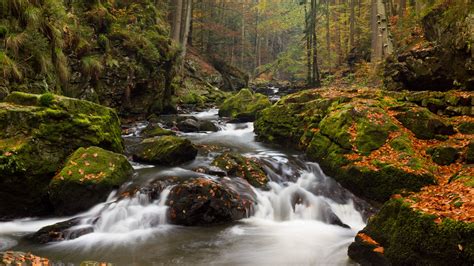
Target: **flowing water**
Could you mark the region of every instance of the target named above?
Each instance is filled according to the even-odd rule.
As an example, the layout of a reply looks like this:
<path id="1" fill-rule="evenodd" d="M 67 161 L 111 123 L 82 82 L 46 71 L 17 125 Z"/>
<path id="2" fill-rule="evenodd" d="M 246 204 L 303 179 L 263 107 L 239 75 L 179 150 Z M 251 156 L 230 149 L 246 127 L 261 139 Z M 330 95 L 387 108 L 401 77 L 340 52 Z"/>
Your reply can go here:
<path id="1" fill-rule="evenodd" d="M 68 217 L 49 219 L 25 219 L 0 223 L 0 250 L 12 249 L 31 252 L 58 262 L 78 264 L 82 261 L 94 260 L 115 263 L 121 265 L 157 265 L 180 264 L 207 265 L 350 265 L 347 255 L 347 248 L 358 231 L 365 226 L 363 213 L 370 207 L 323 173 L 317 164 L 304 161 L 300 154 L 267 146 L 255 141 L 252 123 L 228 124 L 218 121 L 216 109 L 192 115 L 201 119 L 212 120 L 219 124 L 221 131 L 210 133 L 187 133 L 182 135 L 197 144 L 217 145 L 262 160 L 266 173 L 271 177 L 270 189 L 265 191 L 255 189 L 257 204 L 253 216 L 230 225 L 209 227 L 187 227 L 171 225 L 166 222 L 166 199 L 171 187 L 164 190 L 157 201 L 150 202 L 145 195 L 138 194 L 134 197 L 118 200 L 113 192 L 107 201 L 80 215 L 81 223 L 76 227 L 94 227 L 94 232 L 75 239 L 47 245 L 33 245 L 21 239 L 23 235 L 36 231 L 44 226 L 68 219 Z M 145 184 L 161 176 L 174 176 L 187 177 L 199 175 L 211 178 L 217 178 L 193 172 L 194 168 L 209 165 L 218 152 L 202 153 L 192 162 L 173 168 L 134 164 L 137 174 L 133 181 L 134 185 Z M 335 214 L 346 227 L 331 224 L 331 219 Z M 132 133 L 125 138 L 135 139 L 139 133 Z M 138 124 L 137 128 L 142 129 L 146 124 Z"/>

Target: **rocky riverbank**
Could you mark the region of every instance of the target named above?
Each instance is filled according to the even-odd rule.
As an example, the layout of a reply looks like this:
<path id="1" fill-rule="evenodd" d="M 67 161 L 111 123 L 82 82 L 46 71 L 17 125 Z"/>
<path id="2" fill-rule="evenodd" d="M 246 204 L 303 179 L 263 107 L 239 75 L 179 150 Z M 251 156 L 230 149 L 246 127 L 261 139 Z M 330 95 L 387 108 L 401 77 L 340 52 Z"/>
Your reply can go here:
<path id="1" fill-rule="evenodd" d="M 403 245 L 405 239 L 393 240 L 397 234 L 412 233 L 407 227 L 386 229 L 386 223 L 397 225 L 404 219 L 393 210 L 393 200 L 384 204 L 381 212 L 369 220 L 368 230 L 361 232 L 361 236 L 368 236 L 373 242 L 369 251 L 357 245 L 352 248 L 350 254 L 356 261 L 366 263 L 363 259 L 370 253 L 374 259 L 371 263 L 381 261 L 399 263 L 409 263 L 414 255 L 430 257 L 434 254 L 443 254 L 450 258 L 449 252 L 456 254 L 456 258 L 465 263 L 472 262 L 473 254 L 469 241 L 456 244 L 455 235 L 462 232 L 472 236 L 473 232 L 472 220 L 473 184 L 472 150 L 473 135 L 469 128 L 473 125 L 472 110 L 473 93 L 455 91 L 445 92 L 395 93 L 370 89 L 341 90 L 333 89 L 314 89 L 287 96 L 274 105 L 260 112 L 255 123 L 255 130 L 260 140 L 288 145 L 304 150 L 309 158 L 319 163 L 325 172 L 356 194 L 377 204 L 382 204 L 395 194 L 404 209 L 412 213 L 414 221 L 422 220 L 434 224 L 413 240 L 420 245 L 430 245 L 426 250 L 420 251 L 414 247 L 405 246 L 406 252 L 392 251 L 389 246 Z M 442 245 L 431 245 L 432 239 L 426 236 L 436 234 L 439 223 L 446 224 L 450 229 L 446 236 L 452 239 Z M 364 237 L 357 237 L 358 243 L 364 241 Z M 462 237 L 463 241 L 470 238 Z"/>

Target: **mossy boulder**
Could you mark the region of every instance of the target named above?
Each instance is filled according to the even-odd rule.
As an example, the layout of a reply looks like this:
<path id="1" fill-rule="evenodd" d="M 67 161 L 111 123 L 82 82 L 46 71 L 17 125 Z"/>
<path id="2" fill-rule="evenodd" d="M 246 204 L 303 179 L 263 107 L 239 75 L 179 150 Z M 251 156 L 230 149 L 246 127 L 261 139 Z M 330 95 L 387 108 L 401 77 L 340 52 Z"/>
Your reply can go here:
<path id="1" fill-rule="evenodd" d="M 441 165 L 449 165 L 453 163 L 459 158 L 460 154 L 459 150 L 454 147 L 441 145 L 443 146 L 439 146 L 433 147 L 427 150 L 427 153 L 431 155 L 433 161 L 438 164 Z"/>
<path id="2" fill-rule="evenodd" d="M 417 107 L 408 107 L 404 106 L 399 108 L 394 109 L 399 112 L 395 117 L 407 128 L 415 134 L 417 138 L 424 139 L 433 139 L 439 137 L 439 136 L 452 135 L 455 133 L 453 126 L 444 119 L 439 116 L 434 114 L 425 108 Z"/>
<path id="3" fill-rule="evenodd" d="M 351 258 L 362 265 L 472 265 L 474 261 L 474 223 L 445 219 L 440 222 L 435 215 L 430 215 L 414 209 L 401 199 L 393 199 L 384 204 L 379 213 L 370 219 L 367 225 L 357 236 L 355 242 L 350 245 L 348 253 Z"/>
<path id="4" fill-rule="evenodd" d="M 261 111 L 267 107 L 272 106 L 269 100 L 264 94 L 254 93 L 248 89 L 242 89 L 236 94 L 232 96 L 225 100 L 223 104 L 219 108 L 219 116 L 226 117 L 242 122 L 253 121 L 255 120 L 257 112 Z"/>
<path id="5" fill-rule="evenodd" d="M 113 189 L 117 189 L 124 183 L 132 177 L 133 169 L 125 156 L 108 151 L 98 147 L 81 148 L 81 147 L 72 154 L 66 162 L 64 167 L 51 181 L 49 185 L 49 193 L 51 202 L 54 207 L 55 213 L 59 215 L 69 215 L 84 211 L 90 208 L 96 204 L 105 200 Z"/>
<path id="6" fill-rule="evenodd" d="M 187 139 L 175 136 L 163 136 L 158 138 L 149 138 L 142 141 L 137 147 L 137 152 L 133 155 L 134 159 L 141 162 L 172 166 L 193 160 L 197 154 L 197 148 Z"/>
<path id="7" fill-rule="evenodd" d="M 171 136 L 176 135 L 176 132 L 166 129 L 163 128 L 158 125 L 149 125 L 141 132 L 142 134 L 143 135 L 148 138 L 153 137 L 167 136 Z"/>
<path id="8" fill-rule="evenodd" d="M 49 94 L 39 95 L 14 92 L 7 97 L 5 101 L 0 103 L 0 152 L 0 201 L 5 204 L 0 204 L 0 217 L 16 217 L 25 215 L 32 216 L 46 214 L 52 210 L 47 194 L 47 188 L 51 179 L 60 168 L 67 157 L 80 147 L 96 146 L 119 153 L 123 152 L 123 146 L 121 136 L 120 121 L 114 110 L 90 102 Z"/>
<path id="9" fill-rule="evenodd" d="M 216 158 L 212 163 L 212 165 L 216 166 L 225 171 L 226 171 L 229 176 L 234 176 L 239 177 L 246 180 L 253 186 L 259 188 L 265 187 L 269 180 L 261 165 L 254 159 L 245 157 L 241 155 L 236 153 L 226 152 Z"/>
<path id="10" fill-rule="evenodd" d="M 461 122 L 457 127 L 457 128 L 460 133 L 467 134 L 474 134 L 474 122 Z"/>
<path id="11" fill-rule="evenodd" d="M 311 90 L 309 90 L 286 96 L 270 107 L 260 111 L 254 125 L 256 134 L 258 139 L 267 142 L 282 144 L 288 146 L 299 146 L 306 136 L 311 137 L 312 135 L 311 129 L 316 128 L 321 120 L 327 113 L 330 106 L 335 102 L 344 102 L 349 99 L 343 97 L 323 98 L 321 94 Z"/>
<path id="12" fill-rule="evenodd" d="M 242 196 L 229 186 L 223 183 L 204 178 L 193 178 L 174 186 L 171 190 L 166 203 L 169 207 L 167 216 L 169 221 L 174 224 L 189 226 L 205 226 L 228 223 L 251 216 L 252 211 L 253 201 L 246 197 Z"/>

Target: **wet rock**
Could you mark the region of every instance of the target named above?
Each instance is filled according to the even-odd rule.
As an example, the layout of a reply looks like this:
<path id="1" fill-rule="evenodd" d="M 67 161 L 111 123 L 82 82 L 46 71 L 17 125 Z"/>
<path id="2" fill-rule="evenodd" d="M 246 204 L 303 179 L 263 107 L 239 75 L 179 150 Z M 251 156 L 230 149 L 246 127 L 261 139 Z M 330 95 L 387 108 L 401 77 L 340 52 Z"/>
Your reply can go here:
<path id="1" fill-rule="evenodd" d="M 460 154 L 459 150 L 453 147 L 447 146 L 437 146 L 431 148 L 427 150 L 427 153 L 431 155 L 433 161 L 436 163 L 440 165 L 449 165 L 453 163 L 459 158 Z"/>
<path id="2" fill-rule="evenodd" d="M 44 244 L 53 242 L 57 242 L 67 240 L 74 239 L 79 237 L 93 232 L 93 228 L 90 226 L 80 227 L 76 227 L 81 223 L 81 218 L 74 218 L 69 220 L 52 225 L 44 227 L 32 234 L 26 236 L 26 239 L 32 242 L 39 244 Z"/>
<path id="3" fill-rule="evenodd" d="M 247 199 L 242 197 L 235 191 L 221 183 L 204 178 L 194 178 L 177 185 L 173 187 L 168 197 L 167 204 L 169 206 L 168 213 L 168 219 L 171 223 L 176 224 L 190 226 L 204 226 L 229 223 L 244 218 L 249 217 L 251 213 L 253 202 Z"/>
<path id="4" fill-rule="evenodd" d="M 253 186 L 259 188 L 265 187 L 269 180 L 261 165 L 254 159 L 245 157 L 239 154 L 226 152 L 216 158 L 212 163 L 212 165 L 216 166 L 225 171 L 226 171 L 229 176 L 236 176 L 246 180 Z"/>
<path id="5" fill-rule="evenodd" d="M 370 219 L 366 227 L 357 235 L 355 242 L 350 245 L 348 253 L 353 260 L 364 265 L 387 265 L 387 261 L 391 265 L 471 265 L 474 261 L 474 225 L 470 223 L 448 219 L 444 219 L 440 222 L 435 222 L 437 217 L 413 209 L 401 199 L 393 199 L 384 204 L 380 212 Z"/>
<path id="6" fill-rule="evenodd" d="M 30 253 L 21 252 L 17 251 L 4 251 L 0 252 L 0 265 L 2 266 L 17 265 L 50 265 L 51 263 L 49 259 L 37 256 Z"/>
<path id="7" fill-rule="evenodd" d="M 219 112 L 219 116 L 224 117 L 228 117 L 237 122 L 247 122 L 254 121 L 258 112 L 270 106 L 271 104 L 267 97 L 265 95 L 254 93 L 248 89 L 243 89 L 235 95 L 228 98 L 224 102 L 220 107 Z"/>
<path id="8" fill-rule="evenodd" d="M 165 136 L 176 135 L 176 132 L 175 132 L 171 130 L 165 129 L 157 125 L 150 124 L 141 132 L 144 136 L 148 138 L 155 137 Z"/>
<path id="9" fill-rule="evenodd" d="M 197 148 L 187 139 L 174 136 L 163 136 L 158 138 L 151 138 L 143 140 L 136 148 L 137 152 L 132 155 L 134 159 L 141 162 L 165 165 L 177 165 L 194 159 L 197 154 Z"/>
<path id="10" fill-rule="evenodd" d="M 180 131 L 185 132 L 198 132 L 200 127 L 200 125 L 198 121 L 190 118 L 182 121 L 178 122 L 177 126 Z"/>
<path id="11" fill-rule="evenodd" d="M 118 154 L 96 147 L 90 147 L 88 148 L 80 148 L 73 153 L 66 162 L 64 167 L 51 181 L 49 185 L 49 194 L 51 202 L 57 215 L 70 215 L 84 211 L 105 200 L 113 189 L 117 189 L 133 176 L 133 169 L 125 156 Z"/>
<path id="12" fill-rule="evenodd" d="M 405 127 L 409 129 L 415 134 L 417 138 L 424 139 L 433 139 L 441 135 L 453 135 L 455 132 L 453 126 L 449 124 L 446 120 L 432 113 L 426 109 L 418 107 L 403 107 L 395 109 L 400 112 L 400 113 L 395 116 Z"/>
<path id="13" fill-rule="evenodd" d="M 114 110 L 90 102 L 49 94 L 38 95 L 15 92 L 7 97 L 0 105 L 0 160 L 0 203 L 0 218 L 43 215 L 51 212 L 51 207 L 48 202 L 47 189 L 50 180 L 60 168 L 67 157 L 73 152 L 80 147 L 96 146 L 119 153 L 123 152 L 123 146 L 121 136 L 120 122 Z"/>
<path id="14" fill-rule="evenodd" d="M 208 167 L 200 167 L 193 170 L 196 172 L 211 175 L 216 176 L 223 177 L 227 176 L 227 172 L 218 167 L 214 166 L 210 166 Z"/>
<path id="15" fill-rule="evenodd" d="M 199 121 L 199 131 L 213 132 L 217 132 L 219 130 L 217 126 L 212 122 L 211 121 L 203 120 L 204 121 Z"/>

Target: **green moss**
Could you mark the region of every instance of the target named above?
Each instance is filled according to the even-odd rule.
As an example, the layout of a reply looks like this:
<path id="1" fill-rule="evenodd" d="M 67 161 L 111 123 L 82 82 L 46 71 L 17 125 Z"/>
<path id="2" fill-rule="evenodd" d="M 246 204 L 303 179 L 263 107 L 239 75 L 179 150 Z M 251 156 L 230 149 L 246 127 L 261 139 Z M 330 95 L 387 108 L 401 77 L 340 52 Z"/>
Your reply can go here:
<path id="1" fill-rule="evenodd" d="M 427 152 L 431 157 L 434 162 L 440 165 L 448 165 L 453 163 L 458 159 L 460 154 L 457 148 L 442 145 L 440 146 L 433 147 L 428 149 Z"/>
<path id="2" fill-rule="evenodd" d="M 39 96 L 35 94 L 31 94 L 22 92 L 13 92 L 7 96 L 4 100 L 6 102 L 20 105 L 33 106 L 37 106 L 38 104 L 38 100 Z"/>
<path id="3" fill-rule="evenodd" d="M 64 167 L 51 181 L 49 185 L 49 191 L 50 199 L 57 213 L 65 214 L 72 213 L 92 207 L 96 203 L 106 199 L 109 193 L 114 189 L 118 188 L 132 176 L 133 169 L 125 156 L 108 151 L 98 147 L 81 148 L 81 147 L 72 154 L 65 163 Z"/>
<path id="4" fill-rule="evenodd" d="M 254 187 L 261 188 L 265 186 L 269 181 L 268 177 L 261 166 L 253 159 L 245 157 L 239 154 L 233 153 L 224 153 L 217 157 L 212 163 L 212 165 L 216 166 L 227 172 L 228 175 L 232 176 L 236 176 L 246 180 Z"/>
<path id="5" fill-rule="evenodd" d="M 145 136 L 150 137 L 168 136 L 172 135 L 176 135 L 176 132 L 175 132 L 171 130 L 160 128 L 162 127 L 156 126 L 158 127 L 147 128 L 142 132 Z"/>
<path id="6" fill-rule="evenodd" d="M 395 138 L 390 141 L 390 145 L 395 151 L 406 153 L 410 155 L 414 154 L 413 147 L 409 138 L 407 134 L 404 133 L 400 136 Z"/>
<path id="7" fill-rule="evenodd" d="M 400 200 L 391 200 L 385 203 L 379 213 L 369 220 L 368 225 L 363 231 L 384 247 L 386 256 L 393 265 L 471 265 L 474 261 L 474 224 L 445 219 L 438 225 L 434 221 L 436 217 L 432 215 L 428 215 L 414 210 L 407 204 Z"/>
<path id="8" fill-rule="evenodd" d="M 219 115 L 222 116 L 229 117 L 233 119 L 238 119 L 255 120 L 256 113 L 272 105 L 266 96 L 255 92 L 255 94 L 248 89 L 243 89 L 236 94 L 237 95 L 232 96 L 225 100 L 223 104 L 219 108 Z"/>
<path id="9" fill-rule="evenodd" d="M 138 147 L 138 152 L 134 154 L 134 158 L 140 161 L 151 163 L 169 165 L 177 165 L 194 159 L 197 154 L 197 150 L 191 142 L 187 139 L 174 136 L 163 136 L 159 138 L 149 138 L 142 141 Z"/>
<path id="10" fill-rule="evenodd" d="M 44 93 L 46 94 L 42 94 L 39 98 L 39 104 L 40 106 L 47 107 L 53 104 L 54 99 L 54 95 L 51 93 Z"/>
<path id="11" fill-rule="evenodd" d="M 453 126 L 446 121 L 442 118 L 432 113 L 424 108 L 414 107 L 409 108 L 400 108 L 400 112 L 396 117 L 403 125 L 405 127 L 412 131 L 416 136 L 417 138 L 424 139 L 432 139 L 439 135 L 450 135 L 454 134 Z"/>
<path id="12" fill-rule="evenodd" d="M 460 132 L 464 134 L 474 134 L 474 123 L 470 122 L 461 122 L 463 123 L 459 124 L 457 128 L 459 131 Z"/>

